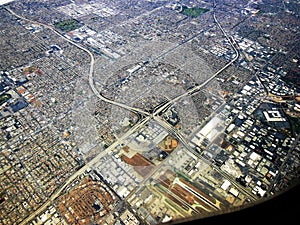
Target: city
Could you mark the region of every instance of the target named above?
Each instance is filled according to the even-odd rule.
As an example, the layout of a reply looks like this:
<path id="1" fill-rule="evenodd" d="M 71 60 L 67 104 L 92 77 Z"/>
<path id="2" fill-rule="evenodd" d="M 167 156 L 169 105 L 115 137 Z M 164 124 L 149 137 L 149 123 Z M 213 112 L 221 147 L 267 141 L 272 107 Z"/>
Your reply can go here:
<path id="1" fill-rule="evenodd" d="M 0 1 L 0 182 L 0 224 L 101 224 L 126 225 L 175 223 L 184 219 L 203 218 L 244 207 L 286 191 L 291 186 L 299 184 L 300 138 L 299 24 L 299 1 L 282 1 L 178 0 L 174 1 L 160 0 L 111 1 L 105 0 L 52 0 L 46 1 L 21 0 L 17 1 Z"/>

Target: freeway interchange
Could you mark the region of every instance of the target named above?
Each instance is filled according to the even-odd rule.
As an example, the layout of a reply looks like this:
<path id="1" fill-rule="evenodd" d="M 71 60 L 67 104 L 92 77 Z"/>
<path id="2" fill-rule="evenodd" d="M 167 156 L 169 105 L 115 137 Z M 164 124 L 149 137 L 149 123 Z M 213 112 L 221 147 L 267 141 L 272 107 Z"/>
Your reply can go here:
<path id="1" fill-rule="evenodd" d="M 193 150 L 186 139 L 180 132 L 160 117 L 167 109 L 183 98 L 195 94 L 200 91 L 220 74 L 234 63 L 239 57 L 239 52 L 233 39 L 227 35 L 227 34 L 224 30 L 214 14 L 213 15 L 213 19 L 223 34 L 230 44 L 235 53 L 234 58 L 204 82 L 188 90 L 184 93 L 172 99 L 169 99 L 158 106 L 150 112 L 144 110 L 140 108 L 132 107 L 123 103 L 109 99 L 102 95 L 100 91 L 96 88 L 94 78 L 94 65 L 95 61 L 93 53 L 89 50 L 81 45 L 69 39 L 56 30 L 53 26 L 29 20 L 15 13 L 7 7 L 5 8 L 13 15 L 23 20 L 49 28 L 53 32 L 58 35 L 66 41 L 90 55 L 90 65 L 88 75 L 89 86 L 96 97 L 105 102 L 143 116 L 133 127 L 107 148 L 99 153 L 99 154 L 77 171 L 62 184 L 42 206 L 24 220 L 23 220 L 21 224 L 26 224 L 40 214 L 58 198 L 64 191 L 79 175 L 83 174 L 86 170 L 94 165 L 102 158 L 122 143 L 128 137 L 136 132 L 151 120 L 153 120 L 171 134 L 178 139 L 181 144 L 189 151 L 201 159 L 202 156 Z M 217 170 L 222 174 L 236 186 L 247 196 L 252 200 L 257 199 L 254 195 L 228 176 L 225 172 L 220 170 L 216 167 L 215 169 Z M 149 179 L 151 175 L 159 169 L 161 165 L 158 165 L 156 169 L 143 180 L 141 184 L 143 184 Z M 165 53 L 162 53 L 163 56 Z"/>

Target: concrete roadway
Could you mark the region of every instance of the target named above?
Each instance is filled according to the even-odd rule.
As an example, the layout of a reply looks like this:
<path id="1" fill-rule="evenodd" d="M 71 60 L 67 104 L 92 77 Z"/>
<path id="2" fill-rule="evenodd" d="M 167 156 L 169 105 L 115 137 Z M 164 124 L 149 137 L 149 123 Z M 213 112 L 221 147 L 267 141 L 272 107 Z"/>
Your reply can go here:
<path id="1" fill-rule="evenodd" d="M 238 59 L 240 55 L 233 42 L 229 37 L 220 24 L 215 15 L 214 13 L 213 15 L 214 19 L 220 29 L 224 35 L 231 45 L 235 52 L 235 56 L 232 60 L 219 70 L 212 76 L 200 85 L 196 86 L 193 88 L 169 101 L 153 112 L 153 116 L 155 116 L 157 115 L 169 107 L 177 101 L 182 98 L 197 92 L 199 91 L 206 85 L 214 79 L 221 73 L 226 69 Z"/>
<path id="2" fill-rule="evenodd" d="M 46 24 L 30 20 L 19 15 L 7 7 L 5 7 L 6 10 L 13 15 L 23 20 L 34 24 L 38 24 L 47 28 L 48 28 L 56 34 L 71 44 L 84 51 L 89 54 L 90 58 L 90 62 L 89 79 L 89 84 L 92 90 L 97 97 L 101 100 L 106 102 L 120 107 L 130 111 L 142 114 L 149 116 L 150 114 L 142 109 L 131 107 L 122 103 L 117 102 L 106 98 L 102 95 L 99 92 L 95 86 L 93 77 L 94 73 L 94 66 L 95 60 L 93 55 L 92 52 L 73 41 L 69 39 L 57 31 L 53 26 Z"/>
<path id="3" fill-rule="evenodd" d="M 106 156 L 109 152 L 113 151 L 116 147 L 122 143 L 122 141 L 145 125 L 151 118 L 152 117 L 147 117 L 142 120 L 126 133 L 115 142 L 107 148 L 101 152 L 94 158 L 77 171 L 64 182 L 62 186 L 58 188 L 52 196 L 40 207 L 33 213 L 30 215 L 19 224 L 21 225 L 25 225 L 27 224 L 33 219 L 45 210 L 49 206 L 53 203 L 56 198 L 63 192 L 66 187 L 72 183 L 78 176 L 82 174 L 90 167 L 91 167 L 98 162 L 102 158 Z"/>
<path id="4" fill-rule="evenodd" d="M 187 96 L 199 91 L 238 59 L 239 53 L 234 44 L 223 29 L 216 17 L 214 13 L 213 15 L 214 19 L 220 29 L 224 35 L 230 43 L 236 54 L 234 58 L 222 68 L 207 80 L 203 83 L 172 99 L 163 104 L 159 107 L 151 114 L 141 109 L 133 107 L 128 106 L 122 103 L 116 102 L 112 100 L 105 98 L 97 89 L 94 84 L 94 64 L 95 60 L 93 54 L 87 49 L 67 38 L 57 31 L 56 31 L 54 27 L 49 25 L 27 19 L 14 13 L 12 10 L 7 7 L 4 8 L 13 15 L 21 19 L 32 23 L 41 25 L 48 28 L 66 41 L 89 54 L 90 58 L 89 80 L 89 84 L 94 94 L 101 100 L 114 105 L 118 106 L 136 113 L 142 114 L 147 116 L 137 124 L 125 134 L 121 137 L 114 143 L 106 149 L 100 153 L 93 159 L 67 179 L 60 188 L 58 188 L 52 196 L 37 210 L 20 223 L 21 225 L 25 225 L 45 210 L 49 206 L 53 203 L 53 202 L 71 182 L 84 172 L 88 168 L 96 163 L 119 145 L 124 140 L 130 135 L 137 131 L 149 121 L 153 119 L 175 136 L 176 136 L 181 143 L 191 152 L 195 155 L 195 153 L 191 148 L 186 141 L 177 130 L 165 121 L 161 119 L 158 115 L 180 99 Z M 219 171 L 219 172 L 223 174 L 223 171 Z M 156 168 L 155 171 L 156 171 L 160 168 Z M 199 154 L 197 156 L 201 158 Z M 144 179 L 145 181 L 149 179 Z"/>
<path id="5" fill-rule="evenodd" d="M 220 169 L 215 165 L 209 161 L 207 162 L 208 161 L 202 159 L 202 153 L 200 153 L 200 154 L 191 148 L 188 144 L 185 139 L 175 128 L 165 121 L 156 116 L 152 118 L 155 120 L 169 132 L 175 136 L 184 146 L 185 148 L 198 158 L 202 160 L 214 169 L 218 171 L 221 174 L 228 180 L 232 183 L 232 185 L 239 189 L 241 192 L 251 200 L 253 201 L 257 200 L 258 197 L 255 195 L 250 191 L 238 183 L 238 182 L 225 172 Z"/>

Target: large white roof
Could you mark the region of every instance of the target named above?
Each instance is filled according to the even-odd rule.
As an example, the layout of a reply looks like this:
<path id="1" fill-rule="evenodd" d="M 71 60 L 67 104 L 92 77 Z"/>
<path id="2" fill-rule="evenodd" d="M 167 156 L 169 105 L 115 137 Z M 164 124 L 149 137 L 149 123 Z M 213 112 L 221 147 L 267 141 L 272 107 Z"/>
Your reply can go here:
<path id="1" fill-rule="evenodd" d="M 15 0 L 0 0 L 0 5 L 3 5 L 10 2 L 13 2 Z"/>

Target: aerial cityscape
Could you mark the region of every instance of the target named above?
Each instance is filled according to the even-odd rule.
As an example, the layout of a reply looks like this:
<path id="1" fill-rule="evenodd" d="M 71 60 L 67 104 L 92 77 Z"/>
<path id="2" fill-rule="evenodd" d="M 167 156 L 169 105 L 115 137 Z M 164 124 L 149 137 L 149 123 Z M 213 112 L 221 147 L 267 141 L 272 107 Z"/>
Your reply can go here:
<path id="1" fill-rule="evenodd" d="M 299 184 L 300 146 L 300 0 L 149 0 L 0 0 L 0 208 L 0 224 L 61 225 L 75 224 L 128 225 L 143 225 L 172 224 L 241 209 L 284 192 L 292 186 Z"/>

